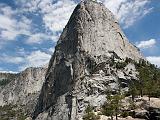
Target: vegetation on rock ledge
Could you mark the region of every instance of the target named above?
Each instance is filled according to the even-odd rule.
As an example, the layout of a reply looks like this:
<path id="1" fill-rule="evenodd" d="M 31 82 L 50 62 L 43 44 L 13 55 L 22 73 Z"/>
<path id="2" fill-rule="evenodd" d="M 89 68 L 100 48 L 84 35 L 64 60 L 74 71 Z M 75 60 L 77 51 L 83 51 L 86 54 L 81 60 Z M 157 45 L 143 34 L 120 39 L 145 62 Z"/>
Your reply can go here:
<path id="1" fill-rule="evenodd" d="M 13 105 L 9 104 L 11 105 L 6 105 L 2 106 L 4 107 L 0 106 L 0 117 L 1 115 L 0 120 L 9 120 L 17 118 L 15 119 L 17 120 L 25 120 L 27 117 L 20 108 L 19 109 L 17 105 Z"/>

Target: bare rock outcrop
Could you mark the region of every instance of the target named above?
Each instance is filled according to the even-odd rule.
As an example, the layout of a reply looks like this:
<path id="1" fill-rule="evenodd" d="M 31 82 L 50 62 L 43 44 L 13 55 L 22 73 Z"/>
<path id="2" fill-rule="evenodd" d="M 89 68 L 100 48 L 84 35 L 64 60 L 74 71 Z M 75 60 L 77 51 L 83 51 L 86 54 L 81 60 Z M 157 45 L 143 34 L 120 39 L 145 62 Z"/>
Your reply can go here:
<path id="1" fill-rule="evenodd" d="M 130 64 L 119 67 L 115 66 L 120 62 L 124 62 L 127 57 L 135 61 L 137 61 L 143 58 L 138 49 L 128 41 L 121 29 L 117 21 L 114 17 L 112 13 L 102 4 L 89 0 L 88 1 L 84 1 L 77 5 L 68 23 L 64 29 L 58 41 L 56 46 L 55 51 L 50 61 L 48 70 L 46 76 L 45 82 L 43 85 L 35 111 L 33 115 L 33 119 L 40 120 L 77 120 L 81 119 L 88 104 L 90 104 L 96 108 L 103 104 L 106 99 L 105 91 L 108 90 L 114 91 L 118 89 L 121 84 L 123 86 L 123 90 L 127 89 L 127 83 L 133 80 L 137 80 L 137 74 L 134 64 Z"/>

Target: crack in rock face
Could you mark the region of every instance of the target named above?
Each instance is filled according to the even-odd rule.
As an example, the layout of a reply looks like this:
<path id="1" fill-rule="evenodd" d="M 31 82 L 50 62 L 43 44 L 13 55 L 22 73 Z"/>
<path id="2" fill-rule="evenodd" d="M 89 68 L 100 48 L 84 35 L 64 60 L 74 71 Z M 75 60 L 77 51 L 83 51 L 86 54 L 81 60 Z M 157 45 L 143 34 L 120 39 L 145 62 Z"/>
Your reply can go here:
<path id="1" fill-rule="evenodd" d="M 120 85 L 119 82 L 123 84 L 123 89 L 126 90 L 127 88 L 127 83 L 131 80 L 137 80 L 136 76 L 137 74 L 134 64 L 127 65 L 122 69 L 118 69 L 113 66 L 113 61 L 123 61 L 127 58 L 137 61 L 144 59 L 136 47 L 129 42 L 120 28 L 116 20 L 111 12 L 103 5 L 99 3 L 92 1 L 84 1 L 77 5 L 68 23 L 64 29 L 60 37 L 56 47 L 53 55 L 50 61 L 48 70 L 46 76 L 45 82 L 43 85 L 40 96 L 33 115 L 33 119 L 39 120 L 43 119 L 50 120 L 77 120 L 81 119 L 87 106 L 90 104 L 98 109 L 105 101 L 106 99 L 105 91 L 107 90 L 116 91 Z M 132 73 L 128 72 L 132 68 Z"/>

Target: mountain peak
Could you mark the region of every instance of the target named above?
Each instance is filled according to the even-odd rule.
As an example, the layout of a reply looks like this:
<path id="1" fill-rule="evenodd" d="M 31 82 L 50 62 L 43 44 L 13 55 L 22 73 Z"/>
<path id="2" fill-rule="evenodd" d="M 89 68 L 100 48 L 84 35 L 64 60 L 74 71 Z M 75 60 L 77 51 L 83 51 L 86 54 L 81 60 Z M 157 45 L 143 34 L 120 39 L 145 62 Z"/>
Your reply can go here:
<path id="1" fill-rule="evenodd" d="M 82 118 L 84 112 L 87 105 L 91 104 L 94 106 L 100 106 L 105 100 L 105 96 L 103 93 L 109 88 L 113 90 L 117 89 L 119 84 L 118 82 L 118 78 L 121 77 L 127 81 L 129 79 L 136 79 L 136 73 L 134 65 L 130 65 L 126 66 L 126 69 L 120 70 L 111 65 L 116 61 L 123 61 L 127 58 L 137 61 L 143 58 L 137 48 L 129 42 L 127 38 L 126 38 L 113 14 L 103 5 L 93 1 L 89 0 L 87 1 L 80 2 L 75 9 L 63 31 L 58 41 L 56 46 L 55 51 L 50 61 L 48 71 L 46 75 L 46 79 L 41 91 L 37 105 L 34 113 L 33 118 L 42 119 L 47 114 L 47 119 L 60 120 L 73 120 L 77 119 Z M 126 72 L 132 68 L 132 75 Z"/>
<path id="2" fill-rule="evenodd" d="M 58 42 L 59 44 L 62 40 L 65 41 L 72 42 L 74 45 L 69 49 L 73 49 L 73 46 L 78 47 L 74 50 L 84 51 L 88 53 L 93 56 L 106 55 L 104 56 L 110 57 L 111 55 L 109 51 L 115 52 L 121 59 L 125 59 L 127 57 L 135 60 L 139 60 L 142 56 L 138 50 L 134 45 L 130 44 L 126 37 L 122 31 L 117 21 L 114 16 L 103 4 L 95 2 L 91 0 L 86 0 L 88 1 L 84 1 L 79 4 L 78 4 L 73 13 L 61 36 Z M 66 51 L 70 50 L 66 48 L 68 50 L 64 50 Z"/>

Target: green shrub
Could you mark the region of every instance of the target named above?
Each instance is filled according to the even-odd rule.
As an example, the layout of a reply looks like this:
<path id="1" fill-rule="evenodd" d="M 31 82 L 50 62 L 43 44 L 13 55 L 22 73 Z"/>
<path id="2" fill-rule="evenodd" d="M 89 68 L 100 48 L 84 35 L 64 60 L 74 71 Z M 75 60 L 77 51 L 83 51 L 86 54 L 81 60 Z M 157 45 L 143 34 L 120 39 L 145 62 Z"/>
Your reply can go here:
<path id="1" fill-rule="evenodd" d="M 125 60 L 126 63 L 133 63 L 134 61 L 130 58 L 127 57 Z"/>
<path id="2" fill-rule="evenodd" d="M 117 62 L 116 64 L 116 68 L 119 69 L 124 69 L 125 66 L 126 68 L 127 63 L 125 62 Z"/>
<path id="3" fill-rule="evenodd" d="M 0 120 L 9 120 L 15 118 L 17 118 L 17 120 L 25 120 L 27 117 L 23 112 L 21 109 L 19 109 L 17 105 L 4 105 L 6 106 L 1 107 L 3 106 L 0 106 L 0 114 L 3 114 L 3 116 L 1 116 Z"/>
<path id="4" fill-rule="evenodd" d="M 4 79 L 0 81 L 0 86 L 4 86 L 11 82 L 11 80 L 9 79 Z"/>
<path id="5" fill-rule="evenodd" d="M 93 107 L 91 107 L 90 105 L 86 108 L 85 112 L 87 113 L 83 116 L 83 120 L 99 120 L 100 118 L 100 116 L 99 115 L 95 115 L 95 113 L 93 111 Z"/>
<path id="6" fill-rule="evenodd" d="M 156 68 L 155 65 L 150 64 L 147 62 L 142 61 L 138 63 L 141 65 L 137 66 L 137 67 L 139 74 L 139 78 L 142 84 L 141 86 L 143 89 L 143 94 L 148 95 L 149 97 L 153 95 L 155 95 L 156 92 L 158 96 L 157 89 L 158 88 L 160 88 L 160 69 Z"/>
<path id="7" fill-rule="evenodd" d="M 129 112 L 128 111 L 125 111 L 121 112 L 120 116 L 121 114 L 121 117 L 125 118 L 129 116 Z"/>
<path id="8" fill-rule="evenodd" d="M 102 112 L 101 110 L 102 114 L 103 114 L 107 116 L 110 116 L 112 120 L 113 120 L 113 116 L 115 115 L 116 116 L 116 120 L 117 120 L 118 117 L 117 117 L 120 112 L 122 107 L 123 107 L 122 104 L 122 100 L 124 97 L 124 96 L 120 94 L 122 93 L 116 93 L 115 95 L 111 95 L 109 92 L 107 95 L 107 100 L 103 106 L 102 107 Z"/>

